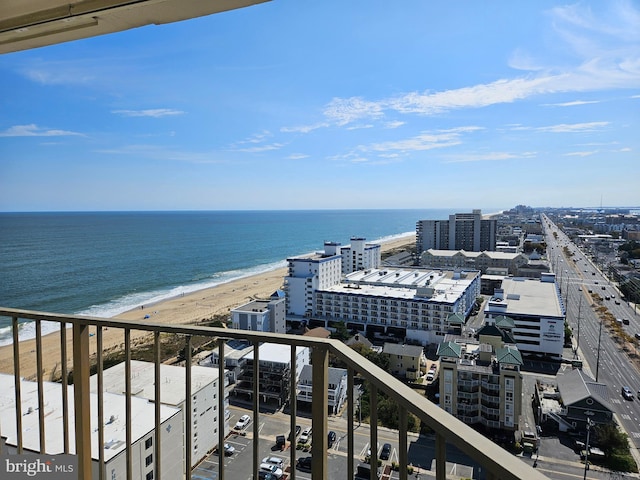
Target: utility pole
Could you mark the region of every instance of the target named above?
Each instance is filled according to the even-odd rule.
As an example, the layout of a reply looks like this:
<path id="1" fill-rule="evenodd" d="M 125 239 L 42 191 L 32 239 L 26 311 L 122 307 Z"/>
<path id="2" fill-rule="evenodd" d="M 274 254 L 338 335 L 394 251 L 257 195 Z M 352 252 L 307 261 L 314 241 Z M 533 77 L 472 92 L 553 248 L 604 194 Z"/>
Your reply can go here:
<path id="1" fill-rule="evenodd" d="M 598 380 L 599 365 L 600 351 L 601 339 L 602 325 L 602 321 L 601 319 L 599 329 L 598 344 L 597 353 L 596 374 L 596 379 L 595 377 L 596 383 Z"/>

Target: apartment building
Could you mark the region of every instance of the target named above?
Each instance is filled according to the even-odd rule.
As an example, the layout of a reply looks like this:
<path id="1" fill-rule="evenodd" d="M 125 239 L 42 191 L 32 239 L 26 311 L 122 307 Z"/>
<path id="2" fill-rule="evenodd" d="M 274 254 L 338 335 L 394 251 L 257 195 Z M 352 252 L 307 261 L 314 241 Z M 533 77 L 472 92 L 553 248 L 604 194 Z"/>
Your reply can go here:
<path id="1" fill-rule="evenodd" d="M 566 315 L 554 274 L 542 273 L 540 279 L 511 277 L 501 279 L 501 287 L 497 289 L 485 307 L 485 318 L 489 320 L 502 316 L 507 317 L 513 321 L 513 327 L 511 331 L 519 351 L 525 354 L 542 354 L 561 358 L 564 344 L 564 326 Z"/>
<path id="2" fill-rule="evenodd" d="M 224 411 L 228 408 L 228 399 L 218 399 L 218 373 L 215 369 L 199 366 L 191 366 L 191 412 L 185 412 L 186 404 L 185 394 L 186 372 L 184 367 L 160 364 L 161 383 L 160 398 L 161 404 L 179 408 L 185 421 L 191 421 L 192 447 L 192 467 L 196 465 L 218 445 L 218 415 L 222 414 L 227 418 Z M 131 390 L 134 397 L 155 401 L 155 363 L 131 360 Z M 125 363 L 120 363 L 103 371 L 104 392 L 119 393 L 125 392 Z M 95 393 L 97 389 L 97 376 L 93 375 L 90 379 L 91 391 Z M 230 430 L 225 420 L 225 434 Z M 186 424 L 180 426 L 182 432 L 186 431 Z"/>
<path id="3" fill-rule="evenodd" d="M 480 291 L 480 271 L 462 272 L 415 268 L 411 269 L 387 268 L 359 271 L 345 276 L 342 282 L 314 292 L 314 306 L 310 321 L 312 325 L 330 328 L 337 322 L 345 322 L 349 330 L 392 336 L 425 345 L 442 341 L 443 336 L 453 328 L 459 328 L 458 313 L 464 318 L 469 314 Z"/>
<path id="4" fill-rule="evenodd" d="M 507 274 L 516 275 L 520 267 L 527 264 L 530 261 L 526 255 L 515 253 L 493 251 L 471 252 L 463 250 L 442 250 L 428 249 L 421 254 L 420 259 L 420 265 L 434 268 L 449 269 L 458 268 L 476 270 L 480 270 L 483 274 L 490 270 L 504 270 Z"/>
<path id="5" fill-rule="evenodd" d="M 156 470 L 154 446 L 158 440 L 155 430 L 155 405 L 145 398 L 131 397 L 131 449 L 132 479 L 137 480 L 153 480 Z M 104 414 L 104 463 L 103 478 L 114 479 L 127 478 L 126 445 L 126 397 L 120 393 L 104 393 L 103 402 Z M 161 443 L 161 467 L 163 478 L 184 478 L 183 412 L 177 407 L 162 405 L 160 409 Z M 45 399 L 44 429 L 46 433 L 44 453 L 53 455 L 64 454 L 63 432 L 64 408 L 62 397 L 62 383 L 43 382 L 43 395 Z M 40 453 L 38 401 L 38 382 L 20 380 L 22 417 L 23 448 L 25 452 Z M 0 435 L 5 439 L 7 454 L 17 454 L 17 432 L 14 375 L 0 374 Z M 92 392 L 89 399 L 92 415 L 91 422 L 92 478 L 99 479 L 98 419 L 97 415 L 98 395 Z M 75 454 L 75 433 L 73 428 L 69 429 L 71 454 Z M 74 405 L 72 401 L 68 405 L 68 416 L 74 419 Z M 74 386 L 70 385 L 68 389 L 68 398 L 72 399 Z"/>
<path id="6" fill-rule="evenodd" d="M 286 305 L 285 295 L 283 291 L 278 290 L 272 294 L 268 300 L 257 299 L 237 307 L 231 310 L 231 317 L 232 325 L 233 329 L 250 330 L 260 332 L 286 333 L 285 311 Z"/>
<path id="7" fill-rule="evenodd" d="M 475 209 L 470 213 L 457 213 L 449 216 L 449 220 L 419 220 L 416 225 L 416 245 L 418 256 L 427 249 L 448 250 L 487 251 L 496 251 L 497 219 L 483 219 L 480 209 Z"/>
<path id="8" fill-rule="evenodd" d="M 328 413 L 332 415 L 336 415 L 345 403 L 347 396 L 347 369 L 328 367 Z M 313 387 L 312 370 L 312 365 L 304 365 L 300 374 L 297 390 L 297 398 L 298 402 L 310 406 L 312 402 L 312 391 Z"/>
<path id="9" fill-rule="evenodd" d="M 259 367 L 258 371 L 259 377 L 258 391 L 262 402 L 275 401 L 280 406 L 289 399 L 290 389 L 296 386 L 290 382 L 291 362 L 291 348 L 286 345 L 264 343 L 259 346 L 258 351 Z M 244 394 L 250 397 L 253 395 L 255 355 L 253 349 L 245 355 L 244 368 L 238 377 L 238 381 L 233 391 L 235 395 Z M 300 377 L 300 373 L 306 365 L 310 365 L 310 352 L 308 347 L 297 346 L 296 351 L 296 382 Z"/>
<path id="10" fill-rule="evenodd" d="M 514 345 L 504 344 L 499 334 L 492 343 L 454 342 L 443 342 L 439 347 L 437 353 L 440 360 L 439 383 L 441 408 L 468 424 L 479 424 L 491 429 L 500 429 L 512 431 L 518 430 L 522 403 L 522 376 L 519 370 L 523 362 L 520 352 Z M 496 348 L 495 344 L 502 345 Z"/>

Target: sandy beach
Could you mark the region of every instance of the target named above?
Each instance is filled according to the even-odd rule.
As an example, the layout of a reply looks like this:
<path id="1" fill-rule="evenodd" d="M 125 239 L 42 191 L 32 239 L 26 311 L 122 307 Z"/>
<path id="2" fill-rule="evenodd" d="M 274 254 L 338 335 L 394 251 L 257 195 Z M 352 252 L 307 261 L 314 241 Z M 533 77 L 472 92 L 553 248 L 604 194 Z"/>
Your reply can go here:
<path id="1" fill-rule="evenodd" d="M 282 288 L 287 269 L 283 268 L 276 270 L 243 278 L 234 281 L 162 301 L 122 313 L 117 318 L 142 321 L 146 315 L 150 316 L 143 321 L 165 324 L 187 324 L 198 323 L 215 315 L 228 314 L 230 310 L 251 300 L 268 298 L 275 290 Z M 61 363 L 60 350 L 60 334 L 55 332 L 42 337 L 43 353 L 43 367 L 45 371 L 45 380 L 49 380 L 48 374 L 58 368 Z M 20 375 L 28 379 L 33 376 L 36 370 L 35 339 L 20 341 Z M 103 350 L 108 351 L 124 344 L 123 331 L 119 329 L 103 329 Z M 13 347 L 9 345 L 0 347 L 0 372 L 13 374 Z M 382 251 L 385 252 L 415 243 L 415 236 L 412 235 L 382 243 Z M 146 341 L 151 336 L 144 332 L 132 331 L 131 336 L 132 344 Z M 71 343 L 71 331 L 67 331 L 68 356 L 72 356 Z M 91 355 L 96 352 L 95 337 L 91 337 Z"/>

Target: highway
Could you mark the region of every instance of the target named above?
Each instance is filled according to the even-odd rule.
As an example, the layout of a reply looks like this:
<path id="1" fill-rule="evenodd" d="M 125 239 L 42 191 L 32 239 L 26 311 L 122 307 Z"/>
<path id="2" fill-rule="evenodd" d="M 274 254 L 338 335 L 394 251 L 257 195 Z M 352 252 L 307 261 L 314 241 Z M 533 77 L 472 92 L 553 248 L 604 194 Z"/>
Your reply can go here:
<path id="1" fill-rule="evenodd" d="M 617 416 L 617 420 L 629 436 L 630 445 L 636 449 L 640 449 L 640 401 L 637 397 L 640 386 L 640 373 L 623 349 L 626 345 L 619 333 L 600 320 L 595 307 L 605 307 L 615 319 L 629 319 L 629 325 L 618 325 L 633 339 L 635 333 L 640 333 L 640 319 L 632 307 L 622 300 L 618 290 L 574 243 L 545 216 L 543 216 L 548 256 L 552 268 L 556 274 L 567 313 L 567 319 L 573 331 L 578 358 L 585 364 L 584 371 L 609 387 L 610 402 Z M 634 400 L 625 400 L 621 394 L 622 386 L 629 386 L 634 393 Z M 565 256 L 565 247 L 574 254 L 569 257 Z"/>

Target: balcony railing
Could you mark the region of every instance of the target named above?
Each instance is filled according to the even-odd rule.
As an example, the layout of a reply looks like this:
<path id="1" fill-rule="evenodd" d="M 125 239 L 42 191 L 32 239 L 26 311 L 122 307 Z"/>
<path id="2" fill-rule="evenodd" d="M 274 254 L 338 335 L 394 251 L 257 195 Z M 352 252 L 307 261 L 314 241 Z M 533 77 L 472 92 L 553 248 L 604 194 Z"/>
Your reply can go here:
<path id="1" fill-rule="evenodd" d="M 45 452 L 46 435 L 59 435 L 59 431 L 45 432 L 45 403 L 43 395 L 38 394 L 38 404 L 40 449 L 36 453 L 71 453 L 77 455 L 79 480 L 92 479 L 92 463 L 99 480 L 106 478 L 103 453 L 105 447 L 103 408 L 103 329 L 120 329 L 124 335 L 126 427 L 126 472 L 128 480 L 133 479 L 131 416 L 131 333 L 135 331 L 150 332 L 153 337 L 153 352 L 155 368 L 155 439 L 153 443 L 155 462 L 154 480 L 162 479 L 161 418 L 161 348 L 160 335 L 165 333 L 181 335 L 185 337 L 185 413 L 193 410 L 191 390 L 192 338 L 196 336 L 210 337 L 216 340 L 219 356 L 224 359 L 224 343 L 231 339 L 247 340 L 253 344 L 255 365 L 259 365 L 259 345 L 264 342 L 290 346 L 290 382 L 294 384 L 296 376 L 296 347 L 302 346 L 310 348 L 313 380 L 312 399 L 312 479 L 328 479 L 327 457 L 328 425 L 328 362 L 330 353 L 347 365 L 347 419 L 354 419 L 354 378 L 356 374 L 369 383 L 371 394 L 370 445 L 378 445 L 377 414 L 377 391 L 383 392 L 399 406 L 398 454 L 399 480 L 408 480 L 408 414 L 412 413 L 435 432 L 435 479 L 446 479 L 446 445 L 453 445 L 480 465 L 488 480 L 541 480 L 547 477 L 481 435 L 339 341 L 302 336 L 251 332 L 221 328 L 181 325 L 164 325 L 145 322 L 66 315 L 20 310 L 0 307 L 0 317 L 12 318 L 13 338 L 13 373 L 15 381 L 15 452 L 24 453 L 24 436 L 35 432 L 25 432 L 22 427 L 21 376 L 21 357 L 36 355 L 36 370 L 33 377 L 42 393 L 45 374 L 43 367 L 42 322 L 48 321 L 60 323 L 60 357 L 62 389 L 64 452 Z M 254 478 L 258 478 L 260 417 L 258 382 L 253 380 L 253 448 L 252 469 Z M 35 321 L 35 351 L 22 352 L 18 336 L 18 320 Z M 354 439 L 354 421 L 347 421 L 347 468 L 342 478 L 351 479 L 355 470 Z M 191 479 L 193 441 L 191 434 L 191 422 L 185 418 L 185 433 L 183 449 L 186 479 Z M 97 373 L 97 411 L 90 411 L 90 350 L 94 350 Z M 296 388 L 290 388 L 290 431 L 294 431 L 296 424 Z M 218 417 L 218 446 L 225 442 L 225 418 L 221 413 Z M 97 428 L 98 458 L 92 460 L 92 418 Z M 73 370 L 73 398 L 66 398 L 68 370 Z M 295 480 L 296 448 L 290 448 L 291 470 L 288 478 Z M 71 363 L 67 361 L 67 326 L 72 327 L 72 337 L 69 342 L 72 348 Z M 225 480 L 225 464 L 220 461 L 216 479 Z M 224 381 L 218 381 L 218 398 L 225 398 Z M 223 360 L 217 366 L 219 379 L 225 378 Z M 372 449 L 372 465 L 377 463 L 377 449 Z M 74 422 L 69 417 L 70 401 L 73 405 Z M 71 427 L 75 433 L 72 443 L 69 439 Z M 254 375 L 258 378 L 260 368 L 254 368 Z M 371 480 L 375 479 L 376 471 L 372 468 Z"/>

